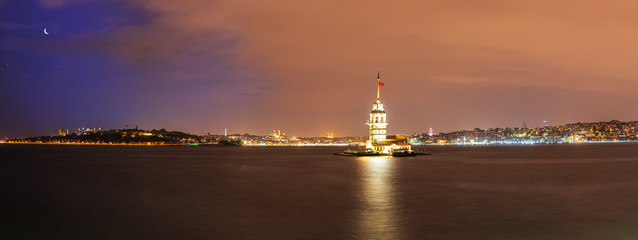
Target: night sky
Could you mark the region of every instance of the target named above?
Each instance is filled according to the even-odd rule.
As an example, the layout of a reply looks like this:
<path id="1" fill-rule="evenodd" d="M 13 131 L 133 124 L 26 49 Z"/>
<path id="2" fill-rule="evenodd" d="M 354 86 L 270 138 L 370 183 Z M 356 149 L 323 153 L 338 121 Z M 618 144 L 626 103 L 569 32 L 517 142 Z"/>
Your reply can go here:
<path id="1" fill-rule="evenodd" d="M 291 136 L 320 136 L 332 131 L 337 136 L 367 136 L 366 121 L 376 95 L 376 77 L 379 70 L 383 83 L 381 97 L 387 108 L 390 134 L 424 133 L 431 127 L 437 132 L 465 129 L 499 127 L 540 126 L 545 119 L 552 125 L 581 121 L 638 120 L 638 2 L 613 0 L 601 2 L 567 1 L 512 1 L 496 0 L 474 1 L 280 1 L 138 0 L 123 1 L 75 0 L 0 0 L 0 138 L 53 134 L 57 128 L 100 127 L 105 129 L 136 125 L 143 129 L 163 128 L 199 134 L 222 134 L 226 127 L 230 133 L 266 134 L 277 128 Z"/>

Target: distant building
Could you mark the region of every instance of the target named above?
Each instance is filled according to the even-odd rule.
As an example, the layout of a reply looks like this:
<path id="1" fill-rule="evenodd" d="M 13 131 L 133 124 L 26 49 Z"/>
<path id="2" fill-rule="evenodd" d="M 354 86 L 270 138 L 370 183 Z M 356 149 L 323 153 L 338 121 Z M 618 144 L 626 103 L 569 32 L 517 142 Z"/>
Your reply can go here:
<path id="1" fill-rule="evenodd" d="M 285 135 L 285 133 L 282 134 L 280 130 L 273 130 L 273 132 L 268 135 L 268 138 L 273 139 L 285 139 L 289 138 Z"/>
<path id="2" fill-rule="evenodd" d="M 392 154 L 395 150 L 399 149 L 411 151 L 411 145 L 405 136 L 387 135 L 387 127 L 388 125 L 386 113 L 383 102 L 380 99 L 380 87 L 385 85 L 380 80 L 380 76 L 378 73 L 377 96 L 377 100 L 373 103 L 373 107 L 370 114 L 370 117 L 366 124 L 370 127 L 369 132 L 369 139 L 366 143 L 366 148 L 371 149 L 376 152 L 384 154 Z"/>
<path id="3" fill-rule="evenodd" d="M 58 136 L 65 136 L 69 135 L 69 131 L 67 128 L 64 132 L 62 129 L 57 129 Z"/>

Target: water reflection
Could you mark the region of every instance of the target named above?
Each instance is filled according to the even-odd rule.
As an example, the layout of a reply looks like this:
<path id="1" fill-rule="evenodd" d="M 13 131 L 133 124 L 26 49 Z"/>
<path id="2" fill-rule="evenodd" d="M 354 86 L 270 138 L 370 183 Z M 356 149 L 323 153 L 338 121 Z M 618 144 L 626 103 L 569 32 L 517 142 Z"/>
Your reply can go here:
<path id="1" fill-rule="evenodd" d="M 359 160 L 359 167 L 361 175 L 362 195 L 361 197 L 362 205 L 359 216 L 359 235 L 361 239 L 390 239 L 397 238 L 400 231 L 398 228 L 398 219 L 397 209 L 395 201 L 395 192 L 392 181 L 394 176 L 394 159 L 387 157 L 362 157 L 357 159 Z"/>

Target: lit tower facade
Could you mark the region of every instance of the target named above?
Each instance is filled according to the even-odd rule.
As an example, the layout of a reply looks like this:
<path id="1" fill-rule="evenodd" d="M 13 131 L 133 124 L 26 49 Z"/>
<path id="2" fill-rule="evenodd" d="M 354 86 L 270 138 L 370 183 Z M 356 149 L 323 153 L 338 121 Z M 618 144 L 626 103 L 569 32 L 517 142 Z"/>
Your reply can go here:
<path id="1" fill-rule="evenodd" d="M 377 99 L 374 103 L 371 111 L 369 120 L 366 124 L 370 126 L 369 133 L 370 136 L 369 141 L 371 143 L 377 143 L 386 141 L 387 127 L 388 123 L 387 121 L 386 112 L 383 105 L 384 105 L 382 101 L 380 101 L 380 87 L 384 85 L 380 80 L 380 75 L 378 72 L 378 79 L 377 77 L 378 82 L 377 87 Z"/>
<path id="2" fill-rule="evenodd" d="M 387 135 L 387 125 L 388 125 L 386 113 L 384 107 L 384 103 L 380 101 L 380 87 L 385 86 L 380 80 L 380 75 L 378 72 L 377 79 L 377 98 L 370 113 L 370 117 L 366 124 L 370 127 L 369 132 L 370 137 L 368 141 L 366 141 L 366 149 L 382 155 L 392 155 L 398 151 L 403 152 L 411 152 L 411 145 L 405 136 L 397 135 Z"/>

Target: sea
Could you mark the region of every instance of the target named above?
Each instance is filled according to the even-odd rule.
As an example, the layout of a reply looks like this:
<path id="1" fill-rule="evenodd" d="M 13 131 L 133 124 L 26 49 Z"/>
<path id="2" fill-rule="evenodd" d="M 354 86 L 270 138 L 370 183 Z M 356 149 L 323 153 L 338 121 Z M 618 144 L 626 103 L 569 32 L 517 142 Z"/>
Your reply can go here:
<path id="1" fill-rule="evenodd" d="M 557 239 L 602 239 L 623 240 L 638 239 L 638 143 L 633 143 L 511 146 L 435 146 L 417 147 L 433 155 L 397 158 L 381 156 L 371 157 L 347 157 L 332 155 L 348 147 L 114 146 L 23 145 L 0 144 L 0 239 L 438 239 Z"/>

